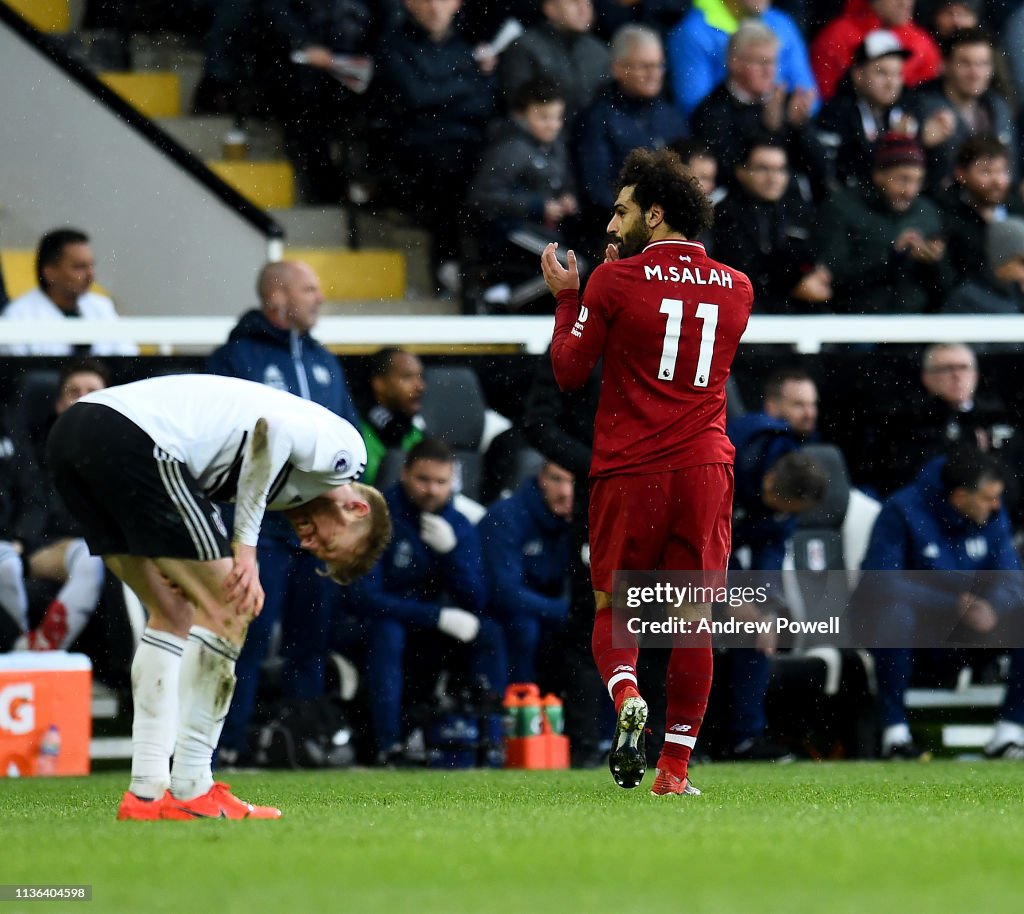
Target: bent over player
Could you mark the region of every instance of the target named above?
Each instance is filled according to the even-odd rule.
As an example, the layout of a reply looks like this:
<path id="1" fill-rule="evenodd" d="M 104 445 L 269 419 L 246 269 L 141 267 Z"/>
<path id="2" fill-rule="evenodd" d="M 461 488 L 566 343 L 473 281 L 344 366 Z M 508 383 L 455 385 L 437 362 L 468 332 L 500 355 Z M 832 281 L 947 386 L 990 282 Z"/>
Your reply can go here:
<path id="1" fill-rule="evenodd" d="M 581 306 L 574 254 L 568 253 L 569 270 L 561 267 L 550 244 L 542 255 L 543 276 L 558 302 L 551 351 L 554 375 L 563 391 L 583 385 L 599 359 L 604 359 L 592 458 L 590 515 L 591 569 L 596 605 L 592 644 L 594 659 L 616 707 L 617 721 L 609 762 L 616 784 L 629 789 L 641 783 L 646 767 L 644 736 L 648 707 L 637 689 L 637 640 L 612 613 L 613 573 L 617 570 L 668 570 L 725 573 L 729 557 L 734 450 L 725 433 L 725 384 L 754 299 L 747 276 L 709 258 L 696 238 L 709 227 L 713 215 L 704 193 L 673 151 L 631 151 L 619 177 L 619 189 L 608 231 L 618 244 L 608 245 L 605 262 L 592 273 Z M 658 795 L 699 793 L 687 780 L 688 761 L 706 709 L 712 674 L 711 638 L 691 635 L 675 640 L 666 678 L 667 702 L 665 739 L 652 792 Z M 711 607 L 699 604 L 688 611 L 705 616 Z"/>
<path id="2" fill-rule="evenodd" d="M 235 687 L 234 667 L 250 620 L 261 611 L 264 596 L 256 564 L 256 543 L 265 510 L 282 510 L 293 525 L 301 545 L 325 563 L 327 575 L 344 584 L 370 569 L 391 536 L 387 507 L 377 490 L 354 482 L 365 464 L 366 450 L 356 428 L 322 406 L 254 382 L 207 375 L 158 377 L 96 392 L 79 400 L 56 422 L 48 440 L 48 464 L 67 507 L 83 525 L 88 546 L 140 598 L 150 617 L 133 661 L 131 678 L 134 703 L 131 783 L 120 804 L 119 819 L 278 818 L 281 811 L 240 801 L 212 777 L 211 761 Z M 230 537 L 214 501 L 236 503 L 234 529 Z"/>

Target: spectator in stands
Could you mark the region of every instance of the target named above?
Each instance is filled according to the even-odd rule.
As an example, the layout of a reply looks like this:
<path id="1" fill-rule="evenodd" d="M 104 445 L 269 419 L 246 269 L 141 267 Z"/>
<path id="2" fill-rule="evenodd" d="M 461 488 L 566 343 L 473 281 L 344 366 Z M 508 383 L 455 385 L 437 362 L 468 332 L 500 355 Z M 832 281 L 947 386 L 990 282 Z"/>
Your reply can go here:
<path id="1" fill-rule="evenodd" d="M 409 450 L 400 481 L 385 491 L 394 529 L 390 545 L 372 571 L 356 584 L 353 605 L 366 619 L 370 630 L 366 675 L 371 704 L 372 729 L 379 763 L 386 764 L 401 758 L 404 669 L 414 658 L 437 673 L 439 655 L 467 662 L 474 684 L 487 691 L 503 692 L 507 678 L 503 639 L 498 624 L 482 615 L 486 602 L 486 585 L 477 531 L 451 503 L 454 460 L 450 448 L 438 439 L 426 438 Z M 454 644 L 467 646 L 453 653 Z"/>
<path id="2" fill-rule="evenodd" d="M 94 321 L 117 320 L 117 313 L 113 302 L 106 296 L 89 290 L 94 280 L 94 257 L 89 237 L 78 229 L 60 228 L 42 235 L 37 251 L 36 268 L 38 287 L 9 302 L 0 317 L 6 320 L 58 320 L 71 317 Z M 41 342 L 6 345 L 0 348 L 0 353 L 9 355 L 62 356 L 70 355 L 76 348 L 69 344 Z M 138 350 L 133 344 L 118 342 L 98 342 L 89 347 L 92 355 L 135 355 Z"/>
<path id="3" fill-rule="evenodd" d="M 496 501 L 478 526 L 489 590 L 488 613 L 499 622 L 503 630 L 507 649 L 510 682 L 537 682 L 537 660 L 540 644 L 551 645 L 553 634 L 564 626 L 569 609 L 568 576 L 571 519 L 573 512 L 574 474 L 547 460 L 537 476 L 524 482 L 510 497 Z"/>
<path id="4" fill-rule="evenodd" d="M 1024 99 L 1024 5 L 1020 5 L 1018 9 L 1010 16 L 1003 33 L 1002 45 L 1008 64 L 1015 96 L 1019 100 Z"/>
<path id="5" fill-rule="evenodd" d="M 1024 314 L 1024 219 L 1009 217 L 1003 221 L 990 223 L 986 228 L 985 243 L 985 268 L 976 275 L 966 280 L 952 292 L 943 310 L 949 312 L 988 314 Z M 1017 344 L 1007 344 L 1018 350 Z"/>
<path id="6" fill-rule="evenodd" d="M 852 61 L 854 52 L 868 33 L 880 29 L 889 30 L 895 34 L 903 47 L 911 52 L 904 69 L 904 83 L 909 88 L 936 77 L 941 69 L 941 56 L 935 42 L 927 32 L 913 22 L 914 0 L 848 0 L 844 13 L 825 26 L 817 35 L 811 45 L 811 59 L 815 77 L 822 97 L 827 100 L 833 96 L 839 83 Z"/>
<path id="7" fill-rule="evenodd" d="M 37 581 L 47 582 L 48 596 L 56 590 L 40 621 L 19 640 L 18 647 L 38 651 L 66 649 L 78 638 L 99 606 L 105 578 L 105 568 L 101 558 L 90 555 L 78 522 L 69 513 L 49 480 L 46 464 L 46 439 L 56 418 L 81 397 L 109 386 L 110 374 L 106 365 L 93 358 L 70 362 L 61 370 L 53 411 L 39 425 L 24 428 L 25 439 L 21 447 L 26 459 L 21 472 L 26 499 L 16 523 L 16 535 L 27 561 L 27 576 Z"/>
<path id="8" fill-rule="evenodd" d="M 829 133 L 830 145 L 835 151 L 834 179 L 842 184 L 869 183 L 875 146 L 880 138 L 888 132 L 910 132 L 904 105 L 904 64 L 910 53 L 900 43 L 895 33 L 885 30 L 878 30 L 868 33 L 854 52 L 848 78 L 842 80 L 835 95 L 823 105 L 816 124 L 819 133 Z"/>
<path id="9" fill-rule="evenodd" d="M 957 285 L 980 278 L 986 269 L 986 233 L 989 225 L 1005 217 L 1011 182 L 1009 149 L 994 136 L 976 135 L 967 139 L 957 151 L 952 173 L 953 182 L 949 187 L 935 193 L 934 198 L 942 211 L 953 279 Z"/>
<path id="10" fill-rule="evenodd" d="M 925 155 L 919 144 L 910 138 L 889 133 L 876 148 L 870 186 L 836 189 L 819 209 L 818 232 L 821 259 L 832 272 L 834 294 L 828 309 L 839 313 L 923 313 L 937 308 L 951 284 L 941 219 L 937 206 L 919 194 L 925 178 Z"/>
<path id="11" fill-rule="evenodd" d="M 745 20 L 755 20 L 771 31 L 776 39 L 776 60 L 770 65 L 762 55 L 752 56 L 748 66 L 766 69 L 770 66 L 784 93 L 796 98 L 813 113 L 818 95 L 803 36 L 789 15 L 772 7 L 772 0 L 704 0 L 693 6 L 667 39 L 667 50 L 674 97 L 682 112 L 689 117 L 703 100 L 727 77 L 727 59 L 729 39 Z"/>
<path id="12" fill-rule="evenodd" d="M 971 443 L 983 450 L 997 453 L 1007 465 L 1017 466 L 1024 439 L 1005 403 L 991 393 L 979 393 L 979 373 L 976 355 L 969 346 L 957 343 L 940 343 L 927 347 L 923 353 L 919 388 L 907 396 L 896 397 L 889 411 L 879 419 L 880 431 L 872 436 L 874 457 L 877 462 L 871 479 L 883 495 L 910 483 L 924 463 L 961 442 Z"/>
<path id="13" fill-rule="evenodd" d="M 669 147 L 678 153 L 682 162 L 699 182 L 706 195 L 713 203 L 717 198 L 718 164 L 714 156 L 706 146 L 699 141 L 687 137 L 670 144 Z"/>
<path id="14" fill-rule="evenodd" d="M 816 262 L 815 213 L 791 183 L 786 148 L 768 135 L 749 141 L 742 159 L 735 169 L 735 182 L 715 206 L 715 220 L 712 230 L 712 246 L 715 256 L 728 259 L 730 265 L 746 273 L 754 286 L 756 311 L 771 313 L 792 313 L 827 302 L 832 294 L 831 275 L 827 267 Z"/>
<path id="15" fill-rule="evenodd" d="M 367 461 L 362 480 L 368 484 L 375 484 L 381 463 L 388 450 L 396 448 L 406 452 L 423 439 L 423 421 L 420 415 L 425 387 L 422 362 L 416 355 L 397 347 L 389 347 L 380 350 L 370 358 L 369 369 L 370 398 L 362 412 L 365 417 L 360 426 L 362 435 L 367 448 Z"/>
<path id="16" fill-rule="evenodd" d="M 540 298 L 547 306 L 550 301 L 545 285 L 537 280 L 536 253 L 552 240 L 564 246 L 577 233 L 579 208 L 574 176 L 563 134 L 565 101 L 556 85 L 543 77 L 522 82 L 510 96 L 511 117 L 494 131 L 466 197 L 482 230 L 477 235 L 484 287 L 482 309 L 501 308 L 518 311 Z"/>
<path id="17" fill-rule="evenodd" d="M 362 93 L 366 88 L 365 81 L 350 75 L 347 80 L 336 78 L 335 69 L 343 55 L 349 63 L 369 64 L 372 17 L 371 4 L 362 0 L 347 0 L 341 3 L 311 3 L 306 0 L 261 0 L 266 28 L 263 37 L 271 63 L 261 78 L 283 127 L 286 152 L 295 169 L 302 196 L 310 204 L 338 204 L 342 194 L 342 176 L 349 167 L 345 154 L 357 134 L 362 115 Z"/>
<path id="18" fill-rule="evenodd" d="M 257 551 L 266 593 L 262 612 L 252 621 L 236 667 L 237 686 L 220 740 L 219 757 L 222 763 L 233 764 L 248 757 L 248 730 L 254 709 L 261 668 L 277 624 L 282 625 L 283 695 L 293 699 L 314 699 L 323 695 L 327 642 L 336 591 L 331 580 L 321 574 L 321 562 L 301 548 L 289 522 L 270 511 L 263 519 Z M 252 380 L 315 401 L 358 426 L 358 421 L 343 370 L 337 358 L 311 336 L 324 296 L 313 268 L 298 261 L 279 261 L 264 266 L 256 284 L 261 308 L 246 312 L 232 331 L 226 344 L 213 352 L 206 367 L 212 373 Z"/>
<path id="19" fill-rule="evenodd" d="M 637 25 L 650 28 L 662 36 L 676 25 L 690 4 L 682 3 L 677 0 L 594 0 L 596 19 L 595 32 L 603 39 L 611 41 L 616 32 L 628 25 Z"/>
<path id="20" fill-rule="evenodd" d="M 661 39 L 657 32 L 642 26 L 625 24 L 614 36 L 611 43 L 611 70 L 614 81 L 581 116 L 575 140 L 575 148 L 584 206 L 590 221 L 602 231 L 615 200 L 614 182 L 621 164 L 632 149 L 643 146 L 654 149 L 661 148 L 685 136 L 688 132 L 686 121 L 676 108 L 663 98 L 665 58 Z"/>
<path id="21" fill-rule="evenodd" d="M 591 0 L 541 0 L 542 21 L 528 29 L 501 57 L 498 73 L 501 87 L 506 99 L 510 99 L 517 88 L 527 81 L 540 77 L 548 79 L 558 87 L 566 103 L 565 117 L 567 125 L 572 126 L 580 112 L 590 104 L 600 90 L 609 80 L 609 52 L 606 45 L 592 34 L 594 12 Z"/>
<path id="22" fill-rule="evenodd" d="M 1013 545 L 1009 519 L 1001 504 L 1006 472 L 992 456 L 966 446 L 952 455 L 931 461 L 912 483 L 888 498 L 874 523 L 862 570 L 887 574 L 863 574 L 854 602 L 854 611 L 864 615 L 873 648 L 882 731 L 881 749 L 884 759 L 916 759 L 925 754 L 913 741 L 903 697 L 911 683 L 912 671 L 925 652 L 910 647 L 928 640 L 922 631 L 936 632 L 934 645 L 950 641 L 950 633 L 961 633 L 963 640 L 980 640 L 1005 626 L 1008 615 L 1021 612 L 1024 594 L 1019 583 L 1021 564 Z M 1024 758 L 1024 649 L 1017 647 L 1010 652 L 1011 664 L 1008 687 L 995 731 L 985 750 L 986 758 Z M 956 655 L 947 649 L 932 658 L 950 662 Z M 894 572 L 934 571 L 929 575 L 902 576 Z"/>
<path id="23" fill-rule="evenodd" d="M 203 73 L 193 95 L 192 113 L 198 115 L 221 115 L 237 113 L 239 106 L 238 94 L 246 75 L 245 52 L 254 38 L 256 27 L 253 20 L 254 0 L 202 0 L 198 1 L 209 8 L 211 19 L 203 41 L 204 61 Z"/>
<path id="24" fill-rule="evenodd" d="M 694 135 L 712 151 L 724 176 L 730 180 L 748 141 L 757 134 L 770 133 L 786 145 L 794 169 L 821 177 L 824 173 L 824 155 L 809 124 L 815 97 L 813 90 L 800 88 L 791 92 L 776 79 L 780 42 L 774 32 L 761 20 L 746 20 L 728 39 L 726 79 L 704 98 L 692 114 L 691 125 Z"/>
<path id="25" fill-rule="evenodd" d="M 931 5 L 931 33 L 940 42 L 956 31 L 962 29 L 974 28 L 980 25 L 979 10 L 981 6 L 981 0 L 936 0 Z"/>
<path id="26" fill-rule="evenodd" d="M 376 56 L 376 115 L 384 126 L 377 137 L 378 147 L 370 149 L 372 157 L 385 170 L 389 185 L 385 192 L 398 207 L 414 214 L 431 233 L 431 263 L 438 289 L 454 294 L 460 289 L 459 244 L 462 222 L 461 205 L 483 146 L 486 125 L 495 112 L 494 88 L 490 73 L 494 65 L 493 56 L 477 61 L 472 48 L 452 26 L 462 0 L 403 0 L 408 16 L 404 24 L 383 37 Z"/>
<path id="27" fill-rule="evenodd" d="M 993 135 L 1011 150 L 1011 161 L 1016 155 L 1016 138 L 1012 112 L 1005 98 L 991 87 L 994 74 L 994 44 L 988 33 L 980 28 L 956 31 L 943 42 L 943 73 L 940 79 L 921 87 L 908 98 L 908 108 L 920 125 L 920 139 L 927 152 L 927 188 L 939 189 L 951 181 L 956 153 L 965 140 L 974 135 Z"/>
<path id="28" fill-rule="evenodd" d="M 802 370 L 779 371 L 766 381 L 763 411 L 735 417 L 728 422 L 728 434 L 736 449 L 733 525 L 733 555 L 729 566 L 761 572 L 781 572 L 787 542 L 796 530 L 796 515 L 816 505 L 824 496 L 827 480 L 821 465 L 800 451 L 801 445 L 816 432 L 817 392 L 813 381 Z M 728 726 L 727 758 L 748 761 L 788 761 L 794 757 L 786 748 L 766 740 L 765 700 L 770 674 L 770 657 L 777 648 L 775 632 L 758 635 L 752 646 L 728 650 L 726 660 L 731 705 Z M 778 597 L 767 607 L 748 604 L 733 611 L 734 617 L 753 622 L 786 611 Z"/>

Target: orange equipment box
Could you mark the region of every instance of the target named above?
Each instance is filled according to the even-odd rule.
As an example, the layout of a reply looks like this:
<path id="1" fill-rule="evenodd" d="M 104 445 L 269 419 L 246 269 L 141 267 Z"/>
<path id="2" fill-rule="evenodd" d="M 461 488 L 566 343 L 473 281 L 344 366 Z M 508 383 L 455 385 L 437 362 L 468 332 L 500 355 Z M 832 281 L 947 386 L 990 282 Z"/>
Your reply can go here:
<path id="1" fill-rule="evenodd" d="M 89 774 L 91 726 L 91 662 L 86 655 L 58 652 L 16 652 L 0 656 L 0 776 L 33 776 L 40 772 L 59 775 L 82 775 Z M 55 727 L 59 736 L 59 752 L 46 758 L 44 765 L 40 766 L 40 743 L 50 727 Z"/>

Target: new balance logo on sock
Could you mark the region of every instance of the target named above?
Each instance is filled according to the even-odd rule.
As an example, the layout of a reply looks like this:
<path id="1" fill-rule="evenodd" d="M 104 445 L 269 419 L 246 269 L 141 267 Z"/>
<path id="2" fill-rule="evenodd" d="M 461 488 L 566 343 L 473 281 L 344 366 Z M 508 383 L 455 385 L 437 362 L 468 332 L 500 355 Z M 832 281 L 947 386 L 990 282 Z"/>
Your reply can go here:
<path id="1" fill-rule="evenodd" d="M 627 665 L 619 665 L 613 670 L 613 674 L 621 672 L 628 672 L 632 673 L 635 672 L 635 667 Z"/>
<path id="2" fill-rule="evenodd" d="M 668 728 L 670 732 L 674 732 L 687 733 L 692 729 L 692 725 L 676 724 Z"/>

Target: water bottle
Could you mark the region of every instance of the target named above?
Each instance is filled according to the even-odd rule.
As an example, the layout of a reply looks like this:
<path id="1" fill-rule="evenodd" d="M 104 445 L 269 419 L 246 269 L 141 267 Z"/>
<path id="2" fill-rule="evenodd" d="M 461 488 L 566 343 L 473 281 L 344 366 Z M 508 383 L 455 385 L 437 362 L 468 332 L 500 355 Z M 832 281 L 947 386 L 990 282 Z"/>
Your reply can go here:
<path id="1" fill-rule="evenodd" d="M 35 772 L 36 776 L 53 776 L 57 774 L 58 762 L 61 750 L 61 738 L 59 730 L 55 724 L 51 724 L 42 736 L 36 761 Z"/>
<path id="2" fill-rule="evenodd" d="M 549 732 L 556 734 L 562 734 L 564 731 L 564 709 L 562 700 L 552 693 L 547 693 L 542 700 L 542 706 L 544 715 L 549 728 Z"/>

